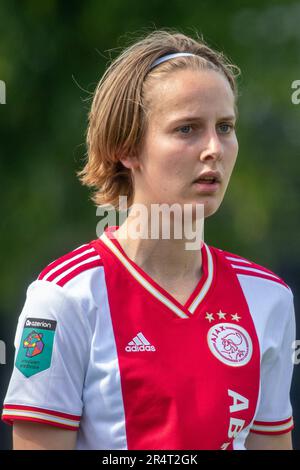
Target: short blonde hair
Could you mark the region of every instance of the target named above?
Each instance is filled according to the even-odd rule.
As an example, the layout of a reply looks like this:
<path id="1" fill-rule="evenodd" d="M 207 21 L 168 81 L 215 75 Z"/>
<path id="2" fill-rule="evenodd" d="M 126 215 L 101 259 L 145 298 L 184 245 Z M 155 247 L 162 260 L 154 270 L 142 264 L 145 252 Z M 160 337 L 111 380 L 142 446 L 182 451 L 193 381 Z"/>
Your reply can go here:
<path id="1" fill-rule="evenodd" d="M 124 167 L 120 160 L 120 156 L 137 154 L 143 143 L 147 122 L 147 108 L 145 100 L 145 89 L 152 79 L 158 79 L 163 75 L 179 69 L 200 67 L 219 71 L 226 77 L 233 92 L 236 104 L 238 96 L 236 78 L 240 73 L 240 69 L 231 63 L 223 54 L 212 49 L 201 39 L 194 39 L 178 32 L 163 30 L 156 30 L 140 39 L 124 50 L 109 66 L 97 86 L 94 93 L 89 118 L 87 133 L 87 160 L 85 166 L 78 174 L 81 183 L 94 189 L 92 199 L 96 205 L 110 204 L 118 210 L 119 196 L 127 196 L 127 205 L 131 205 L 133 201 L 134 189 L 131 170 Z M 174 58 L 150 69 L 155 60 L 164 55 L 178 52 L 189 52 L 199 57 L 188 56 Z"/>

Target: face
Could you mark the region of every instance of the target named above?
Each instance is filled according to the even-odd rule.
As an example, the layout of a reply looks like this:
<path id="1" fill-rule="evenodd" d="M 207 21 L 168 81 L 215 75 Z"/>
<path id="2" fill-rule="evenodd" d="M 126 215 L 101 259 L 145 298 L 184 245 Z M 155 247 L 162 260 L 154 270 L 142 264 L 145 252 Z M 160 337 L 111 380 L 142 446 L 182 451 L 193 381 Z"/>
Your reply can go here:
<path id="1" fill-rule="evenodd" d="M 218 72 L 210 70 L 196 71 L 187 69 L 174 72 L 163 78 L 153 80 L 145 95 L 149 106 L 149 118 L 144 143 L 140 153 L 134 158 L 122 160 L 123 164 L 132 169 L 135 191 L 134 203 L 152 204 L 204 204 L 205 217 L 212 215 L 219 207 L 223 199 L 238 154 L 238 144 L 235 132 L 234 96 L 227 79 Z"/>

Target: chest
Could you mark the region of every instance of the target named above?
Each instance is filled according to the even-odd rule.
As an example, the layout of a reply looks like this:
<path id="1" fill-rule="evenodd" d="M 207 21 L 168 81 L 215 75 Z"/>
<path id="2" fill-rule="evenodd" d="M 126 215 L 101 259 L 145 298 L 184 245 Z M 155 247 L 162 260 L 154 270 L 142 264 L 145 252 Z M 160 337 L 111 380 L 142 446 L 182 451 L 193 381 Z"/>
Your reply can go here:
<path id="1" fill-rule="evenodd" d="M 213 260 L 208 253 L 203 278 L 195 288 L 195 281 L 190 281 L 181 286 L 169 283 L 162 286 L 150 279 L 136 267 L 126 262 L 126 269 L 103 256 L 106 281 L 94 343 L 92 363 L 94 390 L 103 395 L 99 402 L 107 404 L 102 407 L 94 406 L 98 414 L 98 421 L 112 422 L 112 417 L 119 409 L 120 423 L 114 427 L 118 429 L 121 422 L 125 424 L 124 431 L 129 449 L 217 449 L 230 446 L 237 432 L 250 424 L 256 408 L 259 388 L 260 358 L 257 335 L 247 303 L 239 284 L 229 270 L 225 269 L 216 276 Z M 87 396 L 85 402 L 92 404 L 93 399 Z M 92 388 L 87 386 L 85 394 Z"/>
<path id="2" fill-rule="evenodd" d="M 248 425 L 253 418 L 257 403 L 259 382 L 259 349 L 256 342 L 256 336 L 246 304 L 237 302 L 238 297 L 229 303 L 226 296 L 216 291 L 212 301 L 197 309 L 193 317 L 179 318 L 165 305 L 150 296 L 126 291 L 126 295 L 118 291 L 101 310 L 94 340 L 92 372 L 85 390 L 86 411 L 92 406 L 91 416 L 99 422 L 115 422 L 116 430 L 124 423 L 124 439 L 130 449 L 217 449 L 230 445 L 237 432 Z"/>

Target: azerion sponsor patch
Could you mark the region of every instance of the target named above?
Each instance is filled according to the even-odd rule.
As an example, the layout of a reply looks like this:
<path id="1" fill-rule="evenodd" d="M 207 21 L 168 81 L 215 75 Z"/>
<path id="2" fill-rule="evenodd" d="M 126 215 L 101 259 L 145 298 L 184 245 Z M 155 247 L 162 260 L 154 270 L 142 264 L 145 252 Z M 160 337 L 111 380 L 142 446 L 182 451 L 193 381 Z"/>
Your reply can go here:
<path id="1" fill-rule="evenodd" d="M 27 318 L 25 321 L 24 328 L 17 356 L 15 365 L 20 372 L 26 377 L 28 378 L 49 368 L 51 363 L 55 333 L 57 322 L 53 320 L 33 318 Z"/>

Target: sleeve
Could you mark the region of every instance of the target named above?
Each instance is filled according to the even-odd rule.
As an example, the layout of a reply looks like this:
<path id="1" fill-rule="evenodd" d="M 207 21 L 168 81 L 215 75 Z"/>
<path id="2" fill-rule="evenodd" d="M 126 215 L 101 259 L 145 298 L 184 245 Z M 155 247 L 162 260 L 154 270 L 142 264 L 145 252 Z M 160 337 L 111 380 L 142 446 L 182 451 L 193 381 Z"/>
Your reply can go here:
<path id="1" fill-rule="evenodd" d="M 261 366 L 261 380 L 260 399 L 253 424 L 250 431 L 257 434 L 274 435 L 284 434 L 292 430 L 294 426 L 292 414 L 292 408 L 290 400 L 290 392 L 294 362 L 293 347 L 295 339 L 295 314 L 292 293 L 289 297 L 289 303 L 285 302 L 285 309 L 281 312 L 280 319 L 284 318 L 284 321 L 275 321 L 268 328 L 269 346 L 262 357 Z"/>
<path id="2" fill-rule="evenodd" d="M 62 287 L 47 281 L 36 280 L 30 285 L 27 291 L 27 298 L 19 319 L 15 339 L 15 345 L 16 349 L 14 367 L 4 402 L 2 420 L 7 423 L 11 424 L 16 420 L 22 420 L 40 422 L 71 430 L 78 430 L 83 407 L 82 394 L 85 374 L 89 358 L 90 331 L 84 313 L 75 300 Z"/>

